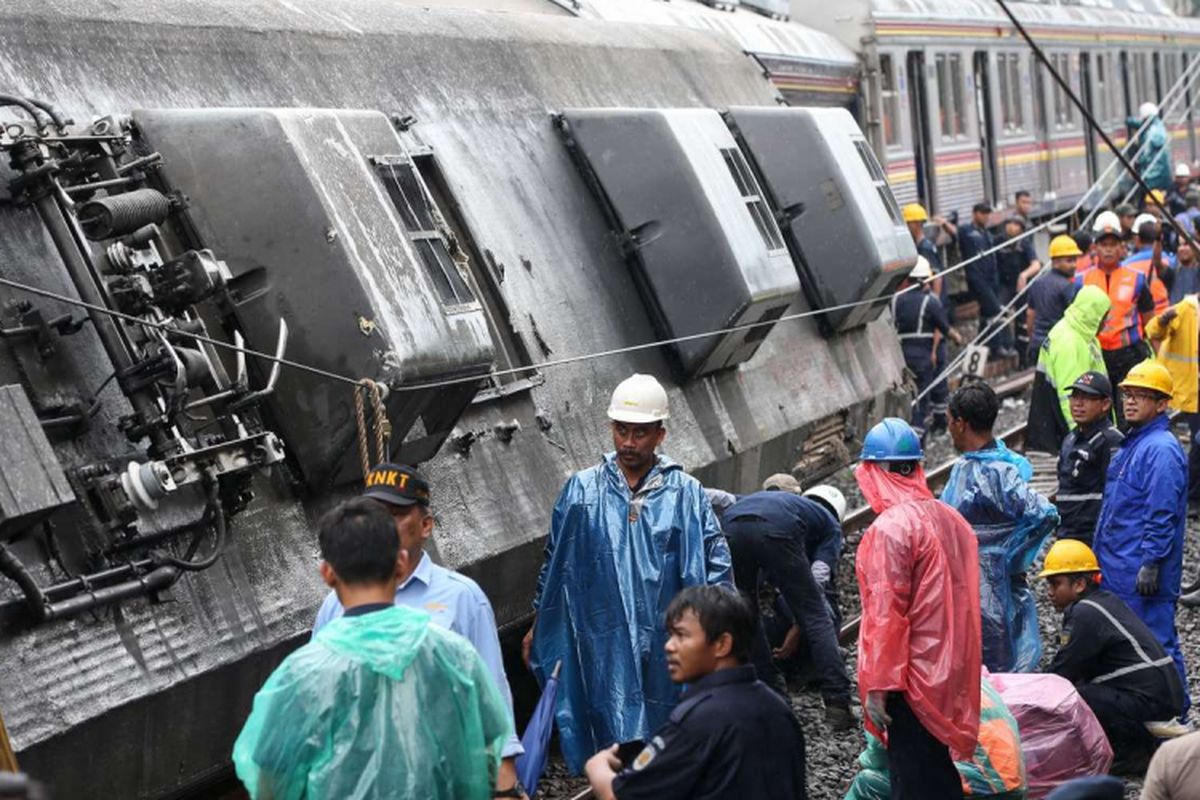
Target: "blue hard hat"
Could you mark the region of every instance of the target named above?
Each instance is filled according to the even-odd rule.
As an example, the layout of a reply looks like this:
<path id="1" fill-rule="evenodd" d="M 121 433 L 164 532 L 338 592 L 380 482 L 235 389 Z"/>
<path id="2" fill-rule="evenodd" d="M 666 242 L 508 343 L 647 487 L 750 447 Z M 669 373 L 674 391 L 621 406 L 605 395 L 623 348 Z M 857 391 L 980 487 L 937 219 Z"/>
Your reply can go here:
<path id="1" fill-rule="evenodd" d="M 908 423 L 898 418 L 890 417 L 884 419 L 870 430 L 864 439 L 860 460 L 865 461 L 911 461 L 923 459 L 924 454 L 919 437 Z"/>

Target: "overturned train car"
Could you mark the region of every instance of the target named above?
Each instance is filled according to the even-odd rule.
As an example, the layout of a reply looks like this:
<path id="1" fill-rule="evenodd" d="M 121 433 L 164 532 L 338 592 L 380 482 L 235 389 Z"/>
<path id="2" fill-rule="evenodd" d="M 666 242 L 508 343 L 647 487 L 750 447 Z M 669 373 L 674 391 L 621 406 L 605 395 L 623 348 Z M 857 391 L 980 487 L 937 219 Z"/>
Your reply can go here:
<path id="1" fill-rule="evenodd" d="M 610 447 L 604 410 L 611 387 L 636 370 L 668 381 L 673 409 L 666 449 L 706 482 L 742 491 L 782 468 L 813 477 L 843 462 L 869 421 L 884 412 L 902 383 L 902 359 L 888 323 L 854 302 L 887 293 L 912 264 L 912 248 L 873 155 L 845 110 L 783 109 L 761 69 L 725 34 L 561 17 L 553 4 L 514 5 L 510 13 L 409 8 L 393 2 L 26 2 L 0 7 L 0 40 L 5 44 L 0 226 L 0 709 L 24 769 L 51 782 L 58 796 L 180 796 L 222 772 L 254 691 L 282 656 L 305 639 L 322 595 L 312 519 L 355 489 L 361 473 L 354 379 L 371 378 L 386 387 L 389 456 L 421 463 L 435 485 L 435 557 L 478 578 L 505 626 L 526 620 L 550 509 L 562 480 Z M 547 361 L 727 328 L 721 335 L 548 367 Z M 816 317 L 786 318 L 814 307 L 832 310 Z"/>

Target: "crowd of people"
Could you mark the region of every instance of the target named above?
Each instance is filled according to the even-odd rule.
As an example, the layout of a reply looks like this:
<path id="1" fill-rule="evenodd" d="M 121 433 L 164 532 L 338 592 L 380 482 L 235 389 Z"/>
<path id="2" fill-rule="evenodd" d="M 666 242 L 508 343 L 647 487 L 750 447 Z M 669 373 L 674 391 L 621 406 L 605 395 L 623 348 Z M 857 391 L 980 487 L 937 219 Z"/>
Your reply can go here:
<path id="1" fill-rule="evenodd" d="M 1030 463 L 995 438 L 999 399 L 986 382 L 967 382 L 947 398 L 947 429 L 961 457 L 936 500 L 925 483 L 921 435 L 905 421 L 888 417 L 866 434 L 854 478 L 877 517 L 858 543 L 855 567 L 862 607 L 855 684 L 838 648 L 838 570 L 846 497 L 830 484 L 803 489 L 789 473 L 771 476 L 760 491 L 738 496 L 702 484 L 662 453 L 669 418 L 668 393 L 652 375 L 634 375 L 615 388 L 608 410 L 614 451 L 568 479 L 553 510 L 535 598 L 536 618 L 524 641 L 525 662 L 543 684 L 556 677 L 555 723 L 567 768 L 586 775 L 597 798 L 806 798 L 805 733 L 786 699 L 787 674 L 807 662 L 833 731 L 859 726 L 850 698 L 856 689 L 875 764 L 868 777 L 886 784 L 889 797 L 931 799 L 988 795 L 987 785 L 1023 790 L 1020 732 L 987 675 L 1036 671 L 1044 663 L 1036 603 L 1027 576 L 1041 557 L 1046 595 L 1063 614 L 1063 635 L 1047 669 L 1070 681 L 1100 723 L 1117 757 L 1113 770 L 1141 775 L 1162 738 L 1180 734 L 1191 701 L 1173 616 L 1180 585 L 1187 486 L 1182 448 L 1167 428 L 1173 375 L 1157 361 L 1136 364 L 1119 384 L 1126 432 L 1113 427 L 1110 381 L 1100 369 L 1084 371 L 1073 382 L 1067 407 L 1077 425 L 1063 441 L 1064 467 L 1078 483 L 1052 503 L 1029 487 Z M 367 475 L 363 495 L 329 511 L 318 523 L 322 578 L 331 590 L 314 621 L 312 640 L 283 661 L 260 691 L 232 755 L 239 776 L 253 798 L 373 797 L 472 798 L 529 796 L 519 777 L 524 750 L 514 728 L 512 701 L 490 602 L 475 582 L 434 563 L 423 547 L 434 529 L 433 489 L 417 469 L 382 463 Z M 1152 774 L 1186 774 L 1177 761 L 1200 757 L 1200 734 L 1190 734 Z M 764 581 L 778 590 L 772 614 L 760 611 Z M 857 780 L 850 797 L 871 796 Z"/>
<path id="2" fill-rule="evenodd" d="M 569 477 L 554 506 L 522 657 L 542 685 L 555 681 L 554 721 L 566 766 L 587 777 L 596 798 L 807 798 L 805 732 L 786 699 L 789 680 L 804 672 L 823 696 L 826 726 L 838 732 L 859 727 L 851 698 L 856 689 L 868 745 L 848 798 L 1023 797 L 1026 778 L 1019 725 L 990 677 L 1047 670 L 1091 712 L 1113 753 L 1112 772 L 1148 776 L 1145 797 L 1184 797 L 1171 787 L 1197 789 L 1200 733 L 1187 733 L 1188 672 L 1176 628 L 1189 497 L 1200 501 L 1200 446 L 1187 456 L 1172 430 L 1171 410 L 1185 414 L 1193 438 L 1199 429 L 1197 254 L 1156 215 L 1120 207 L 1098 215 L 1090 230 L 1052 239 L 1045 268 L 1027 236 L 1033 198 L 1021 191 L 995 243 L 991 206 L 980 204 L 961 228 L 913 203 L 902 210 L 921 257 L 891 306 L 903 354 L 922 391 L 911 421 L 887 417 L 865 435 L 854 479 L 876 517 L 857 545 L 855 570 L 862 609 L 854 677 L 840 652 L 838 573 L 847 500 L 832 484 L 803 488 L 792 474 L 772 475 L 758 491 L 740 496 L 702 484 L 662 452 L 670 416 L 667 391 L 653 376 L 634 374 L 615 388 L 607 411 L 614 448 L 598 463 Z M 318 523 L 322 578 L 331 591 L 317 613 L 311 641 L 288 657 L 261 688 L 232 756 L 238 775 L 253 798 L 528 798 L 509 687 L 492 607 L 477 583 L 434 562 L 423 550 L 435 527 L 430 482 L 407 464 L 380 464 L 366 476 L 363 494 L 330 510 Z M 1028 445 L 1058 454 L 1058 492 L 1053 501 L 1031 488 L 1032 466 L 994 435 L 1001 402 L 985 381 L 967 381 L 952 393 L 937 374 L 947 363 L 946 340 L 962 343 L 948 316 L 948 284 L 940 278 L 939 239 L 955 239 L 985 327 L 999 325 L 1003 307 L 1028 287 L 1029 311 L 990 342 L 996 354 L 1037 363 Z M 945 429 L 961 456 L 936 499 L 922 471 L 928 429 Z M 1185 166 L 1161 198 L 1190 236 L 1200 215 L 1200 193 Z M 1046 596 L 1062 616 L 1058 647 L 1044 658 L 1037 603 L 1028 576 L 1038 565 Z"/>

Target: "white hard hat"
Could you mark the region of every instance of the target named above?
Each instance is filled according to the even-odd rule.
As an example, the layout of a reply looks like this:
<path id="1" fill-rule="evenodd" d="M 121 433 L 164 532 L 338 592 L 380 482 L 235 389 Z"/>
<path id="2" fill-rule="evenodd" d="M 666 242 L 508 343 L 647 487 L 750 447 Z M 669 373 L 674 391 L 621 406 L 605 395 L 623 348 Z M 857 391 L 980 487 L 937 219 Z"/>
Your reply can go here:
<path id="1" fill-rule="evenodd" d="M 915 265 L 909 273 L 909 278 L 916 280 L 926 280 L 932 277 L 932 272 L 931 267 L 927 259 L 923 256 L 918 255 Z"/>
<path id="2" fill-rule="evenodd" d="M 1175 177 L 1185 177 L 1190 179 L 1192 176 L 1192 171 L 1188 164 L 1182 162 L 1176 165 L 1174 173 Z"/>
<path id="3" fill-rule="evenodd" d="M 1141 104 L 1138 112 L 1139 120 L 1144 121 L 1150 117 L 1157 115 L 1159 111 L 1158 106 L 1152 102 L 1148 101 Z"/>
<path id="4" fill-rule="evenodd" d="M 841 491 L 830 485 L 817 485 L 804 492 L 802 496 L 820 500 L 830 508 L 839 522 L 843 521 L 846 513 L 847 505 L 846 499 Z"/>
<path id="5" fill-rule="evenodd" d="M 1120 218 L 1112 211 L 1104 211 L 1097 215 L 1093 223 L 1092 232 L 1098 236 L 1108 233 L 1112 233 L 1120 236 L 1122 232 Z"/>
<path id="6" fill-rule="evenodd" d="M 635 373 L 617 386 L 613 392 L 607 414 L 611 420 L 637 424 L 651 423 L 668 419 L 669 415 L 667 393 L 657 379 L 650 375 Z"/>
<path id="7" fill-rule="evenodd" d="M 1132 229 L 1135 233 L 1139 231 L 1144 224 L 1149 223 L 1157 225 L 1159 224 L 1159 219 L 1151 213 L 1142 213 L 1135 218 Z"/>

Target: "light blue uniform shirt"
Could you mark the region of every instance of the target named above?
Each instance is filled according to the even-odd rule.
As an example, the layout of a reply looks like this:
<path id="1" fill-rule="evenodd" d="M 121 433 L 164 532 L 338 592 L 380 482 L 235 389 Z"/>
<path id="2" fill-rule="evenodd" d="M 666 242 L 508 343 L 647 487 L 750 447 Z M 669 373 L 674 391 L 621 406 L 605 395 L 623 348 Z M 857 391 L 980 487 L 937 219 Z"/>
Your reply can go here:
<path id="1" fill-rule="evenodd" d="M 433 623 L 459 634 L 471 642 L 482 659 L 508 706 L 512 719 L 512 696 L 504 669 L 494 612 L 486 595 L 472 579 L 434 563 L 428 555 L 423 553 L 419 564 L 406 581 L 398 586 L 395 595 L 395 604 L 426 611 L 431 614 Z M 335 593 L 331 591 L 320 607 L 313 629 L 313 636 L 325 625 L 342 616 L 344 610 Z M 506 758 L 521 755 L 524 751 L 515 732 L 503 748 L 502 756 Z"/>

